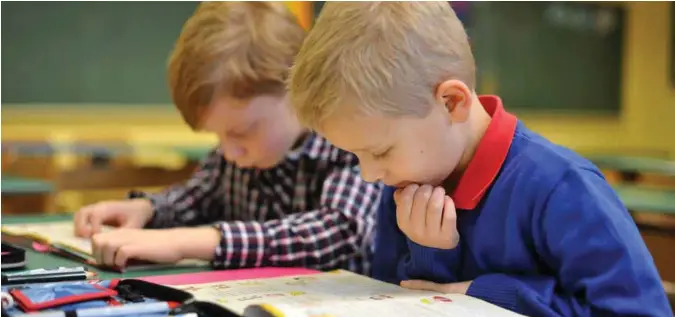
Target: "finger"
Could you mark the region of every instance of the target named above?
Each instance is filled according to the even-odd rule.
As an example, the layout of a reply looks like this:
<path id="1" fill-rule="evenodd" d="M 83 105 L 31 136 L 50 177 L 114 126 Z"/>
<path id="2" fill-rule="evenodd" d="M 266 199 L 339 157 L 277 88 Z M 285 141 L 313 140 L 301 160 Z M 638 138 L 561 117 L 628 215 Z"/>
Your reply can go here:
<path id="1" fill-rule="evenodd" d="M 407 186 L 400 192 L 396 210 L 397 212 L 397 218 L 400 228 L 402 223 L 407 223 L 409 219 L 413 201 L 413 197 L 415 193 L 418 189 L 420 185 L 414 184 Z"/>
<path id="2" fill-rule="evenodd" d="M 114 264 L 116 267 L 123 268 L 127 265 L 128 261 L 132 259 L 138 259 L 142 257 L 143 251 L 144 246 L 137 244 L 130 244 L 122 246 L 118 249 L 114 260 Z"/>
<path id="3" fill-rule="evenodd" d="M 437 187 L 433 189 L 425 214 L 426 218 L 425 227 L 429 230 L 433 229 L 436 233 L 441 231 L 442 218 L 445 201 L 445 190 L 441 187 Z"/>
<path id="4" fill-rule="evenodd" d="M 115 259 L 115 266 L 123 267 L 132 259 L 149 261 L 155 263 L 174 263 L 181 259 L 176 255 L 175 250 L 170 247 L 168 248 L 159 248 L 143 243 L 135 243 L 123 246 L 118 249 Z"/>
<path id="5" fill-rule="evenodd" d="M 84 207 L 77 212 L 74 217 L 74 221 L 75 235 L 81 237 L 87 238 L 91 237 L 91 232 L 88 225 L 87 221 L 88 217 L 88 213 L 90 212 L 90 207 Z"/>
<path id="6" fill-rule="evenodd" d="M 102 262 L 107 266 L 114 266 L 115 255 L 118 250 L 120 246 L 120 242 L 117 241 L 113 239 L 108 239 L 110 240 L 106 241 L 101 249 L 102 255 Z"/>
<path id="7" fill-rule="evenodd" d="M 132 221 L 134 220 L 127 219 L 126 221 L 121 221 L 120 224 L 119 228 L 134 229 L 141 227 L 142 227 L 142 225 L 138 225 L 139 222 Z"/>
<path id="8" fill-rule="evenodd" d="M 395 202 L 396 205 L 400 204 L 399 203 L 402 190 L 402 189 L 399 188 L 394 191 L 393 198 Z"/>
<path id="9" fill-rule="evenodd" d="M 453 236 L 455 240 L 455 243 L 459 243 L 459 236 L 457 232 L 456 217 L 456 210 L 454 202 L 449 196 L 445 196 L 445 203 L 443 208 L 441 228 L 441 234 L 448 236 Z"/>
<path id="10" fill-rule="evenodd" d="M 101 255 L 102 253 L 101 251 L 103 247 L 103 239 L 101 234 L 94 234 L 91 239 L 92 251 L 92 255 L 94 259 L 97 264 L 103 264 L 103 259 Z"/>
<path id="11" fill-rule="evenodd" d="M 92 211 L 88 213 L 88 222 L 90 233 L 91 235 L 96 234 L 101 232 L 101 225 L 104 220 L 100 212 L 95 211 L 97 210 L 92 210 Z"/>
<path id="12" fill-rule="evenodd" d="M 426 218 L 426 212 L 427 208 L 433 189 L 432 185 L 423 185 L 414 194 L 410 217 L 410 225 L 414 228 L 423 228 L 425 224 Z"/>
<path id="13" fill-rule="evenodd" d="M 421 280 L 409 280 L 400 282 L 402 287 L 414 290 L 421 290 L 437 292 L 442 293 L 451 293 L 451 288 L 452 290 L 451 284 L 440 284 L 432 282 Z"/>

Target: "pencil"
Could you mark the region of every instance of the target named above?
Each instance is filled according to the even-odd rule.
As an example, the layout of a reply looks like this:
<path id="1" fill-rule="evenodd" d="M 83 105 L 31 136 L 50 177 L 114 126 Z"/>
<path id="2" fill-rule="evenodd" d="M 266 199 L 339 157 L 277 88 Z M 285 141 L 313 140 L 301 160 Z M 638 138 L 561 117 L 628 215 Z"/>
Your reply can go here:
<path id="1" fill-rule="evenodd" d="M 10 276 L 2 276 L 2 284 L 9 285 L 23 284 L 36 283 L 43 283 L 60 282 L 93 279 L 97 274 L 93 272 L 82 271 L 84 272 L 69 272 L 49 274 L 30 275 Z"/>

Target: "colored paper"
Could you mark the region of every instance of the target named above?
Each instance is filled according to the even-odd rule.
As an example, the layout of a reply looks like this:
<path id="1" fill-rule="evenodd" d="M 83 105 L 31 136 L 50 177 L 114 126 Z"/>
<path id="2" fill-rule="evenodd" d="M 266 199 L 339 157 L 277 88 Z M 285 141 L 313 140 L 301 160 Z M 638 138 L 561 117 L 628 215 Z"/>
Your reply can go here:
<path id="1" fill-rule="evenodd" d="M 158 284 L 175 285 L 196 284 L 249 279 L 267 278 L 316 274 L 320 271 L 303 268 L 288 268 L 268 267 L 266 268 L 236 269 L 237 270 L 223 270 L 204 272 L 145 277 L 139 279 Z"/>

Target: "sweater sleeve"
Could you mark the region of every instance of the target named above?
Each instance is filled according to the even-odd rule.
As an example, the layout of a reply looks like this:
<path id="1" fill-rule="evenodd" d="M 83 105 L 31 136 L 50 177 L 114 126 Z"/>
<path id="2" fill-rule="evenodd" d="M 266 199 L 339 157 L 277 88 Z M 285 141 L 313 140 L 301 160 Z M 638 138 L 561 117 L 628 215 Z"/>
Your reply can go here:
<path id="1" fill-rule="evenodd" d="M 393 198 L 394 188 L 386 186 L 382 191 L 380 202 L 377 212 L 377 220 L 372 267 L 372 277 L 382 281 L 398 284 L 400 280 L 398 266 L 400 266 L 401 259 L 405 257 L 407 253 L 407 246 L 405 237 L 398 228 L 396 221 L 396 207 Z"/>
<path id="2" fill-rule="evenodd" d="M 557 185 L 532 219 L 533 227 L 534 246 L 539 257 L 552 272 L 538 276 L 507 275 L 499 273 L 483 275 L 473 281 L 467 293 L 473 296 L 525 315 L 538 316 L 672 316 L 665 292 L 651 256 L 644 243 L 634 222 L 616 194 L 597 171 L 581 170 L 570 170 Z"/>

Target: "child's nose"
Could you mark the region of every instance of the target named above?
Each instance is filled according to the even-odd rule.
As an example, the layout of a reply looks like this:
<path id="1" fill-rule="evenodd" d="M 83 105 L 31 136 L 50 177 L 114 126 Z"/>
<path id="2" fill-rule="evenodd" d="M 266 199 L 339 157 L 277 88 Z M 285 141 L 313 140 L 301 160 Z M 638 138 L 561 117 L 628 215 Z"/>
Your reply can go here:
<path id="1" fill-rule="evenodd" d="M 230 161 L 234 161 L 242 157 L 245 153 L 245 151 L 243 147 L 233 144 L 221 144 L 221 147 L 223 151 L 226 160 Z"/>

